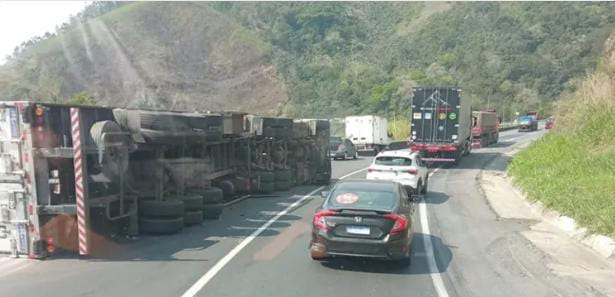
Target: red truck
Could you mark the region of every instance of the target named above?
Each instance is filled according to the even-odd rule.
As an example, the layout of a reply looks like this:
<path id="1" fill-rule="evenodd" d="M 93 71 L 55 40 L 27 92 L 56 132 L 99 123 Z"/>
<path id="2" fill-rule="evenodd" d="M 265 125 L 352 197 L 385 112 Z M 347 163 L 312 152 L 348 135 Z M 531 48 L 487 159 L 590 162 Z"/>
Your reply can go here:
<path id="1" fill-rule="evenodd" d="M 499 118 L 497 112 L 494 110 L 486 110 L 482 111 L 472 111 L 472 148 L 479 148 L 488 146 L 492 144 L 497 143 L 499 136 Z"/>

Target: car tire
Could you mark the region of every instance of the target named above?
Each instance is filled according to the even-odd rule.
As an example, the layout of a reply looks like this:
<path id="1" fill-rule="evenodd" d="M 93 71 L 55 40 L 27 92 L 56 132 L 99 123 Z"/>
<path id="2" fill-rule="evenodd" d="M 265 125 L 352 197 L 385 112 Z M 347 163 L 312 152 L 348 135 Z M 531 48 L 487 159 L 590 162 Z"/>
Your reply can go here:
<path id="1" fill-rule="evenodd" d="M 275 188 L 275 183 L 273 182 L 261 182 L 260 184 L 259 191 L 260 193 L 269 194 L 274 192 Z"/>
<path id="2" fill-rule="evenodd" d="M 153 218 L 143 217 L 139 219 L 139 229 L 141 233 L 152 234 L 172 234 L 177 233 L 181 231 L 184 225 L 184 217 L 166 218 Z"/>
<path id="3" fill-rule="evenodd" d="M 187 226 L 195 225 L 200 224 L 203 222 L 204 217 L 203 210 L 199 209 L 200 210 L 196 210 L 186 211 L 184 215 L 184 225 Z"/>
<path id="4" fill-rule="evenodd" d="M 355 161 L 358 157 L 358 151 L 355 151 L 355 155 L 354 153 L 353 158 Z"/>
<path id="5" fill-rule="evenodd" d="M 222 213 L 223 211 L 224 205 L 220 203 L 221 204 L 208 204 L 204 205 L 202 212 L 203 219 L 218 219 Z"/>
<path id="6" fill-rule="evenodd" d="M 429 179 L 428 175 L 425 180 L 425 184 L 423 185 L 421 191 L 422 189 L 421 194 L 427 194 L 428 190 L 428 185 Z"/>
<path id="7" fill-rule="evenodd" d="M 187 193 L 194 194 L 202 196 L 203 202 L 203 204 L 210 204 L 221 203 L 223 200 L 223 193 L 222 189 L 215 187 L 210 187 L 212 188 L 202 189 L 196 188 L 190 189 L 186 191 Z"/>
<path id="8" fill-rule="evenodd" d="M 401 259 L 397 260 L 398 264 L 402 267 L 410 267 L 412 262 L 411 257 L 412 256 L 408 256 Z"/>
<path id="9" fill-rule="evenodd" d="M 167 200 L 163 201 L 151 200 L 139 200 L 139 214 L 144 217 L 180 217 L 184 215 L 185 208 L 184 207 L 184 201 L 175 199 L 177 200 Z"/>
<path id="10" fill-rule="evenodd" d="M 348 158 L 348 154 L 346 151 L 344 154 L 343 160 L 347 160 Z"/>

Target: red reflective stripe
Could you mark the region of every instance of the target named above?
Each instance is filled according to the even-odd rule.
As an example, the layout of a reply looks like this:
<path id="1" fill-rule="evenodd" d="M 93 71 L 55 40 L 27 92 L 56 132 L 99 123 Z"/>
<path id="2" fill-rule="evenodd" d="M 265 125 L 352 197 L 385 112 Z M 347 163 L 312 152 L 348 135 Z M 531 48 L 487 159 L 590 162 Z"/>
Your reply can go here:
<path id="1" fill-rule="evenodd" d="M 86 255 L 89 253 L 88 240 L 88 232 L 86 222 L 86 211 L 84 197 L 82 163 L 82 150 L 80 137 L 79 108 L 71 108 L 70 112 L 71 112 L 72 137 L 74 157 L 75 188 L 77 211 L 78 238 L 79 248 L 79 255 Z"/>

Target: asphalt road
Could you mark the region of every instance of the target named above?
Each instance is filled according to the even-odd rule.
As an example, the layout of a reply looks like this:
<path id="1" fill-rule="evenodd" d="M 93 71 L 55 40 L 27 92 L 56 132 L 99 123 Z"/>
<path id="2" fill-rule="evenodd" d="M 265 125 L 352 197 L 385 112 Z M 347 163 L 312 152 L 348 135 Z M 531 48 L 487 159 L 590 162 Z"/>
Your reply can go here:
<path id="1" fill-rule="evenodd" d="M 320 189 L 315 186 L 298 187 L 289 192 L 278 193 L 278 197 L 248 199 L 226 208 L 221 220 L 205 222 L 202 226 L 190 227 L 175 236 L 144 237 L 117 244 L 109 241 L 107 252 L 94 258 L 80 259 L 73 256 L 60 257 L 42 261 L 0 259 L 0 292 L 22 297 L 39 296 L 44 293 L 54 296 L 268 296 L 555 296 L 559 295 L 572 296 L 586 295 L 575 284 L 551 275 L 541 262 L 543 255 L 518 233 L 527 228 L 528 222 L 500 219 L 493 213 L 480 190 L 476 180 L 481 168 L 498 155 L 539 137 L 544 131 L 525 133 L 507 131 L 501 133 L 500 142 L 493 147 L 474 151 L 457 166 L 434 169 L 429 182 L 429 191 L 421 205 L 417 205 L 414 221 L 416 234 L 412 247 L 413 253 L 412 265 L 407 269 L 384 262 L 356 259 L 338 259 L 322 263 L 311 261 L 308 251 L 309 235 L 313 210 L 323 201 L 317 193 Z M 372 158 L 363 157 L 357 160 L 333 161 L 333 178 L 363 178 Z"/>

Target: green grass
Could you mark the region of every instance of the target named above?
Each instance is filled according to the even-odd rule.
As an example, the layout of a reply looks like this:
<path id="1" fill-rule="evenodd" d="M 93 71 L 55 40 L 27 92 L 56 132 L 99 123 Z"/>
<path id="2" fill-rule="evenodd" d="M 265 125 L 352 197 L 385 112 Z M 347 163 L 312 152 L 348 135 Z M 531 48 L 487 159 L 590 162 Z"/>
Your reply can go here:
<path id="1" fill-rule="evenodd" d="M 600 108 L 585 107 L 575 115 L 577 125 L 567 124 L 534 143 L 527 149 L 516 155 L 509 169 L 509 173 L 513 176 L 515 183 L 527 193 L 530 199 L 540 201 L 548 207 L 573 218 L 593 232 L 606 235 L 615 236 L 615 110 Z M 576 126 L 575 130 L 569 126 Z"/>

